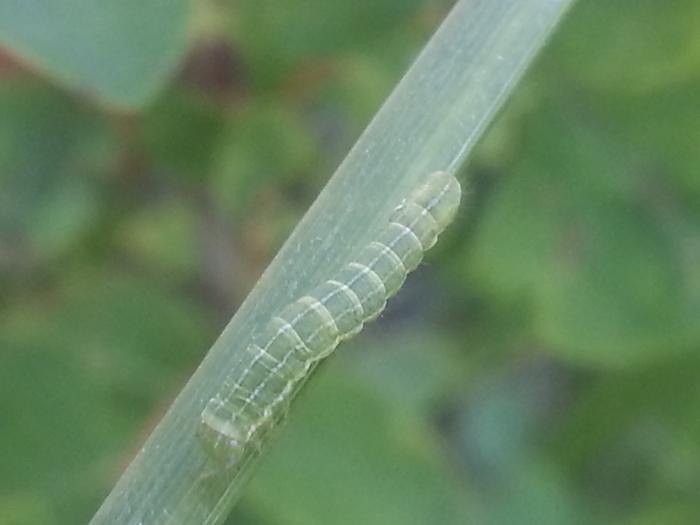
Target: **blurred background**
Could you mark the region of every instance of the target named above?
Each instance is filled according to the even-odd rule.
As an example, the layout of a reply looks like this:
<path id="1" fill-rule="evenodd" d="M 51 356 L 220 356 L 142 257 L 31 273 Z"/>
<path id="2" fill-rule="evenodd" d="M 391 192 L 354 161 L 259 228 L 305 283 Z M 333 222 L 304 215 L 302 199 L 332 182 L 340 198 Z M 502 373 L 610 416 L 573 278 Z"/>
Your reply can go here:
<path id="1" fill-rule="evenodd" d="M 476 150 L 461 177 L 471 189 L 470 205 L 380 320 L 340 350 L 311 383 L 229 522 L 248 525 L 551 524 L 569 523 L 692 524 L 700 514 L 700 174 L 700 4 L 694 0 L 584 1 L 573 9 Z M 449 9 L 448 0 L 326 0 L 107 2 L 86 6 L 78 0 L 61 0 L 37 10 L 35 3 L 0 2 L 0 524 L 85 524 L 349 148 Z"/>

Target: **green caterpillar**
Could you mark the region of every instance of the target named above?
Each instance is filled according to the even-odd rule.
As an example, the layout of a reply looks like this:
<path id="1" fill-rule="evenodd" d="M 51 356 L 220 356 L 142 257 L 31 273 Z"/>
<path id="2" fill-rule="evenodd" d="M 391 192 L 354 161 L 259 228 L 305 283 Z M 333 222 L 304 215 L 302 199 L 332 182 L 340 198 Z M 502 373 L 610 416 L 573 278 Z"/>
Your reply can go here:
<path id="1" fill-rule="evenodd" d="M 358 333 L 365 323 L 376 318 L 385 307 L 386 301 L 400 289 L 408 274 L 418 266 L 427 250 L 435 244 L 438 236 L 453 219 L 461 199 L 460 183 L 448 172 L 438 171 L 429 175 L 390 216 L 388 225 L 383 228 L 375 240 L 369 243 L 333 278 L 320 285 L 273 316 L 262 331 L 253 337 L 253 342 L 245 348 L 241 365 L 234 370 L 235 380 L 225 382 L 221 392 L 209 400 L 201 415 L 198 433 L 209 454 L 233 464 L 242 460 L 261 434 L 273 426 L 286 409 L 297 387 L 316 363 L 330 354 L 340 342 Z"/>

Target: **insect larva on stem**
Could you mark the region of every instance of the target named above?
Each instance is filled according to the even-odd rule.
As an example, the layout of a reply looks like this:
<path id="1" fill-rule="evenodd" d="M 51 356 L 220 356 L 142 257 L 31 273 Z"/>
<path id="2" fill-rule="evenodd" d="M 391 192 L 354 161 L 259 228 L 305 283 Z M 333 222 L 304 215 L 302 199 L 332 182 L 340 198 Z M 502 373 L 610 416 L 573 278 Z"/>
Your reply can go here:
<path id="1" fill-rule="evenodd" d="M 438 171 L 430 174 L 392 213 L 387 225 L 344 266 L 335 277 L 321 284 L 271 318 L 244 351 L 241 366 L 234 370 L 218 395 L 209 400 L 201 415 L 198 433 L 208 453 L 231 464 L 242 460 L 258 447 L 260 437 L 282 417 L 298 385 L 303 382 L 313 365 L 330 354 L 340 342 L 359 332 L 365 322 L 373 320 L 383 311 L 387 300 L 399 290 L 409 272 L 419 265 L 426 251 L 434 245 L 439 235 L 453 219 L 461 200 L 461 188 L 457 180 L 448 172 Z"/>

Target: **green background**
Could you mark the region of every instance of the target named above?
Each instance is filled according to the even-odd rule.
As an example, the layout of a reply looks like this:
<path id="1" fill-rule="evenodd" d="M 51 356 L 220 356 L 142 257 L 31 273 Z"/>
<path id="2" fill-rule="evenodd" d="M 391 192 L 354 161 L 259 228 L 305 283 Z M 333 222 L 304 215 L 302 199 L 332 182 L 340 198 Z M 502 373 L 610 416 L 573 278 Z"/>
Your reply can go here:
<path id="1" fill-rule="evenodd" d="M 700 321 L 700 4 L 693 0 L 617 2 L 584 0 L 572 10 L 460 174 L 471 194 L 457 221 L 380 320 L 340 350 L 309 385 L 229 523 L 252 525 L 652 523 L 695 524 L 700 511 Z M 205 2 L 99 2 L 87 8 L 74 0 L 24 2 L 0 0 L 0 524 L 85 523 L 329 176 L 445 14 L 450 2 L 435 0 L 337 0 Z"/>

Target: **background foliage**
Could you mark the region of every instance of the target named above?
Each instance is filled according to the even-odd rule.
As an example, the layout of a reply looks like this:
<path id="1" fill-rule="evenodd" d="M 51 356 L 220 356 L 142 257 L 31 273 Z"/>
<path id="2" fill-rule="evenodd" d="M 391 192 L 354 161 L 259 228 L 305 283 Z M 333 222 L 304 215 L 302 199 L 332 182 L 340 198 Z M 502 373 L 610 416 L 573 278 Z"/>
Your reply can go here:
<path id="1" fill-rule="evenodd" d="M 476 152 L 462 179 L 471 181 L 471 205 L 376 325 L 342 349 L 311 385 L 230 522 L 250 525 L 482 523 L 694 523 L 700 509 L 696 495 L 700 477 L 700 330 L 696 315 L 700 310 L 700 4 L 691 0 L 620 2 L 586 0 L 571 13 Z M 0 368 L 0 523 L 49 524 L 85 522 L 332 171 L 450 6 L 445 0 L 363 0 L 352 4 L 338 0 L 252 2 L 103 2 L 86 11 L 71 0 L 26 4 L 0 0 Z"/>

